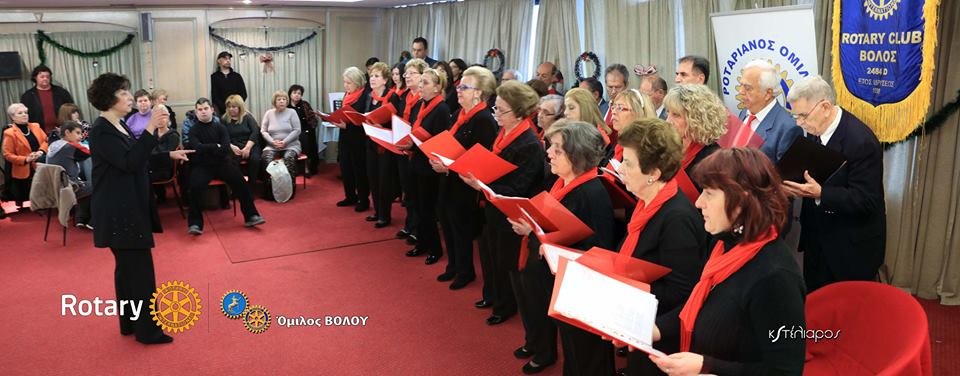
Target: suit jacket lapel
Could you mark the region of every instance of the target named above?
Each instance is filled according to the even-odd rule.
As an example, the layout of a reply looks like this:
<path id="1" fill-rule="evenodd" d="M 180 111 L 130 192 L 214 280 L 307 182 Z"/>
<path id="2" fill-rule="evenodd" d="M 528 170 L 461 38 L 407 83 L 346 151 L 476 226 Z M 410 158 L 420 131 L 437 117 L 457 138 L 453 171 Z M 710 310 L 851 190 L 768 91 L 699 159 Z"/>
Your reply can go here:
<path id="1" fill-rule="evenodd" d="M 843 141 L 845 137 L 846 129 L 846 120 L 847 113 L 844 111 L 842 111 L 840 121 L 836 129 L 825 146 L 836 151 L 843 153 Z"/>

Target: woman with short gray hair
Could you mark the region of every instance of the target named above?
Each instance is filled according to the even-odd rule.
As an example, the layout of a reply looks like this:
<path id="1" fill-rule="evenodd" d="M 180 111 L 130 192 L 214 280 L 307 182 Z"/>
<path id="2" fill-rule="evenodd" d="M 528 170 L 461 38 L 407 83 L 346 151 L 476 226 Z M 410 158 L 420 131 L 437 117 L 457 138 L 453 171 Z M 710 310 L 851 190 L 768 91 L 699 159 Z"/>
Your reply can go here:
<path id="1" fill-rule="evenodd" d="M 556 94 L 550 94 L 541 98 L 538 105 L 537 124 L 541 131 L 541 139 L 553 124 L 564 117 L 564 97 Z"/>
<path id="2" fill-rule="evenodd" d="M 370 194 L 368 177 L 366 173 L 366 159 L 365 142 L 367 138 L 360 124 L 336 124 L 340 129 L 338 143 L 341 174 L 345 198 L 335 204 L 340 207 L 354 206 L 356 213 L 368 210 L 370 206 L 369 196 Z M 370 101 L 370 88 L 366 86 L 366 80 L 362 71 L 356 67 L 349 67 L 342 73 L 343 85 L 345 93 L 342 103 L 343 108 L 349 106 L 359 113 L 367 112 Z"/>
<path id="3" fill-rule="evenodd" d="M 556 360 L 556 334 L 558 328 L 563 346 L 564 374 L 613 374 L 614 368 L 611 346 L 596 335 L 570 325 L 554 321 L 548 317 L 547 310 L 553 292 L 554 278 L 546 262 L 540 255 L 540 243 L 527 222 L 508 219 L 516 233 L 527 238 L 526 248 L 521 248 L 521 277 L 523 289 L 516 293 L 527 309 L 521 311 L 525 323 L 526 337 L 539 339 L 527 343 L 515 352 L 532 353 L 534 358 L 523 367 L 524 373 L 532 373 L 548 366 Z M 612 249 L 614 220 L 612 206 L 603 184 L 598 178 L 597 165 L 604 155 L 604 140 L 596 126 L 584 122 L 561 120 L 552 125 L 545 137 L 551 145 L 547 150 L 551 172 L 559 177 L 549 190 L 550 194 L 593 230 L 593 235 L 574 244 L 558 244 L 585 251 L 593 247 Z"/>

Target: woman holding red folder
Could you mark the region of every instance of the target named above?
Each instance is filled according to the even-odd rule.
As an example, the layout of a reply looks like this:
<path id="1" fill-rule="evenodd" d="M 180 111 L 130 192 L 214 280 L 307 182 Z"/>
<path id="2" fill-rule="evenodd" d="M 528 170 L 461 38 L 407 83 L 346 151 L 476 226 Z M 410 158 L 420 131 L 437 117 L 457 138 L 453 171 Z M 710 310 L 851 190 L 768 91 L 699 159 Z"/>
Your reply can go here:
<path id="1" fill-rule="evenodd" d="M 705 250 L 709 237 L 702 227 L 703 220 L 693 205 L 679 189 L 675 177 L 679 171 L 683 154 L 680 136 L 672 125 L 655 117 L 635 121 L 622 129 L 618 142 L 623 148 L 623 160 L 619 171 L 629 191 L 638 197 L 638 201 L 627 226 L 627 235 L 620 247 L 614 266 L 615 271 L 623 273 L 631 257 L 651 262 L 671 269 L 670 273 L 651 283 L 651 291 L 658 299 L 658 322 L 676 316 L 689 295 L 700 274 L 706 259 Z M 635 352 L 628 354 L 627 375 L 653 375 L 661 373 L 644 354 Z M 667 353 L 679 351 L 679 336 L 667 335 L 657 344 L 656 348 Z"/>
<path id="2" fill-rule="evenodd" d="M 407 256 L 414 257 L 424 253 L 429 256 L 425 259 L 425 264 L 430 265 L 436 263 L 442 255 L 442 246 L 437 221 L 437 210 L 436 206 L 439 192 L 439 176 L 430 165 L 426 156 L 419 148 L 413 147 L 410 162 L 416 194 L 417 239 L 417 246 L 408 252 Z M 431 137 L 449 128 L 450 111 L 444 100 L 444 89 L 447 83 L 445 74 L 433 69 L 425 69 L 420 77 L 419 87 L 421 100 L 414 106 L 416 114 L 410 131 L 414 135 L 428 133 Z"/>
<path id="3" fill-rule="evenodd" d="M 392 203 L 396 195 L 394 188 L 396 184 L 395 178 L 397 171 L 397 155 L 386 150 L 368 138 L 366 149 L 366 170 L 371 189 L 371 195 L 373 200 L 374 214 L 366 217 L 366 221 L 375 222 L 374 227 L 380 228 L 390 225 Z M 382 62 L 376 62 L 368 69 L 371 92 L 371 99 L 368 108 L 368 113 L 385 105 L 393 107 L 392 101 L 396 94 L 390 88 L 390 67 Z M 381 125 L 390 127 L 389 123 Z"/>
<path id="4" fill-rule="evenodd" d="M 758 149 L 735 148 L 721 150 L 703 160 L 694 171 L 694 179 L 705 188 L 696 203 L 705 218 L 704 228 L 714 236 L 714 243 L 708 248 L 711 252 L 701 276 L 679 314 L 668 316 L 669 320 L 658 320 L 654 332 L 654 341 L 663 335 L 680 335 L 680 351 L 663 358 L 650 358 L 663 371 L 670 375 L 718 374 L 723 375 L 802 375 L 805 357 L 805 339 L 801 336 L 790 337 L 780 334 L 785 330 L 805 330 L 805 285 L 799 267 L 778 234 L 786 221 L 789 205 L 778 174 L 769 158 Z"/>
<path id="5" fill-rule="evenodd" d="M 442 282 L 453 281 L 448 288 L 455 290 L 462 288 L 474 280 L 476 276 L 473 261 L 473 243 L 480 231 L 482 214 L 479 204 L 479 193 L 468 186 L 455 174 L 450 176 L 448 169 L 441 163 L 435 160 L 429 160 L 434 172 L 441 174 L 438 206 L 441 226 L 448 252 L 448 262 L 445 272 L 436 278 Z M 492 72 L 483 67 L 471 67 L 464 71 L 456 88 L 458 101 L 461 108 L 454 117 L 455 121 L 449 131 L 460 145 L 467 149 L 477 144 L 489 149 L 495 140 L 498 128 L 491 112 L 486 105 L 486 101 L 495 91 L 496 80 Z M 481 266 L 484 272 L 490 267 L 485 259 L 481 257 Z M 488 298 L 488 281 L 484 279 L 484 299 Z"/>
<path id="6" fill-rule="evenodd" d="M 679 188 L 688 198 L 692 202 L 696 200 L 701 190 L 689 177 L 695 166 L 702 160 L 720 148 L 716 141 L 727 132 L 727 110 L 720 98 L 705 85 L 691 84 L 684 84 L 677 86 L 670 90 L 664 100 L 664 105 L 668 114 L 666 120 L 677 128 L 681 137 L 684 152 L 680 170 L 676 178 Z"/>
<path id="7" fill-rule="evenodd" d="M 345 198 L 335 204 L 341 207 L 354 206 L 357 212 L 369 210 L 369 183 L 366 172 L 365 151 L 366 136 L 360 124 L 337 124 L 340 128 L 338 144 L 340 156 L 340 165 Z M 345 93 L 342 104 L 343 107 L 351 107 L 359 113 L 365 113 L 370 100 L 370 92 L 365 83 L 365 76 L 358 67 L 350 67 L 343 72 L 343 82 Z"/>
<path id="8" fill-rule="evenodd" d="M 515 232 L 526 238 L 521 247 L 519 261 L 522 289 L 516 292 L 525 329 L 526 344 L 515 351 L 515 355 L 532 356 L 531 360 L 523 367 L 523 373 L 536 373 L 555 362 L 557 358 L 556 338 L 558 327 L 564 351 L 564 375 L 611 375 L 614 369 L 611 345 L 596 335 L 562 322 L 554 322 L 548 315 L 548 309 L 553 292 L 554 278 L 545 259 L 539 256 L 540 240 L 531 234 L 531 225 L 524 221 L 515 221 L 508 218 Z M 544 135 L 551 145 L 547 151 L 551 172 L 557 175 L 559 179 L 549 188 L 549 193 L 581 221 L 593 230 L 593 235 L 574 244 L 559 244 L 568 247 L 585 251 L 593 247 L 610 248 L 613 244 L 613 209 L 602 182 L 598 180 L 597 165 L 604 155 L 603 137 L 595 126 L 582 122 L 570 122 L 562 120 L 553 124 Z"/>
<path id="9" fill-rule="evenodd" d="M 416 244 L 418 237 L 418 228 L 419 220 L 417 216 L 417 194 L 416 181 L 412 169 L 410 158 L 401 156 L 398 160 L 398 173 L 403 192 L 403 197 L 406 214 L 405 226 L 397 234 L 397 238 L 406 238 L 409 244 Z M 412 59 L 403 65 L 403 77 L 407 90 L 401 97 L 403 99 L 402 118 L 412 125 L 416 120 L 416 114 L 419 109 L 419 103 L 421 95 L 420 86 L 421 75 L 429 67 L 423 59 Z M 412 257 L 422 254 L 415 248 L 407 252 L 407 256 Z M 402 107 L 397 107 L 399 112 Z"/>
<path id="10" fill-rule="evenodd" d="M 529 198 L 542 191 L 544 176 L 543 162 L 545 158 L 543 146 L 536 134 L 532 119 L 539 100 L 538 94 L 530 87 L 517 81 L 508 81 L 497 88 L 497 96 L 493 110 L 494 116 L 501 128 L 491 150 L 501 158 L 516 166 L 515 170 L 488 184 L 493 191 L 504 196 L 525 197 Z M 516 313 L 519 302 L 513 291 L 519 291 L 521 282 L 517 263 L 521 238 L 515 234 L 505 216 L 492 204 L 486 204 L 484 208 L 485 225 L 479 242 L 481 255 L 485 252 L 490 252 L 493 269 L 490 273 L 494 283 L 493 314 L 486 320 L 489 325 L 501 324 Z M 476 179 L 471 175 L 461 177 L 465 182 L 476 190 L 480 189 Z M 481 301 L 476 305 L 485 307 L 487 302 Z"/>

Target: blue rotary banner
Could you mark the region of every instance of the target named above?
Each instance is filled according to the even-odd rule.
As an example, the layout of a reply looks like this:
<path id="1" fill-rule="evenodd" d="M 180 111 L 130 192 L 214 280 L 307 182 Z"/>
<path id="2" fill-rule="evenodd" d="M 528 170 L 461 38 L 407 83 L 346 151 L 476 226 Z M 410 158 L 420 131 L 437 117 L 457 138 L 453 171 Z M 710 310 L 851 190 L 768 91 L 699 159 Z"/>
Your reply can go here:
<path id="1" fill-rule="evenodd" d="M 939 0 L 837 0 L 835 4 L 833 30 L 834 41 L 832 70 L 839 104 L 852 112 L 871 126 L 881 141 L 889 142 L 901 140 L 923 121 L 929 105 L 933 70 L 933 52 L 936 42 L 936 19 Z"/>

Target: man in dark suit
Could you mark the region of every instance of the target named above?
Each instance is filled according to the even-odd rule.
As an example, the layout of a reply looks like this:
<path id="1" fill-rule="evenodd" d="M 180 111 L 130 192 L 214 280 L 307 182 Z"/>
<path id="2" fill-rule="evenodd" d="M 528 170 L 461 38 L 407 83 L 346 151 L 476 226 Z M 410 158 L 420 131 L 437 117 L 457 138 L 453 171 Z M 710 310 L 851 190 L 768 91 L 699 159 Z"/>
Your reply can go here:
<path id="1" fill-rule="evenodd" d="M 882 149 L 875 135 L 863 122 L 834 104 L 836 96 L 828 83 L 817 75 L 805 79 L 794 85 L 787 99 L 791 106 L 793 116 L 810 138 L 842 154 L 846 159 L 846 164 L 821 184 L 805 173 L 805 183 L 784 182 L 784 187 L 789 194 L 803 198 L 801 241 L 800 247 L 804 252 L 804 276 L 809 292 L 834 282 L 850 280 L 875 280 L 878 268 L 883 263 L 885 248 L 885 208 L 883 186 L 883 160 Z"/>
<path id="2" fill-rule="evenodd" d="M 588 90 L 593 96 L 596 101 L 597 101 L 599 110 L 601 114 L 605 114 L 608 110 L 609 106 L 609 102 L 603 97 L 603 85 L 596 78 L 588 77 L 579 82 L 578 87 Z"/>
<path id="3" fill-rule="evenodd" d="M 745 109 L 739 113 L 739 118 L 765 141 L 759 149 L 775 163 L 779 160 L 797 137 L 802 135 L 802 128 L 795 126 L 794 118 L 775 99 L 781 92 L 779 82 L 779 78 L 775 69 L 769 62 L 762 60 L 754 60 L 743 67 L 739 90 Z"/>
<path id="4" fill-rule="evenodd" d="M 638 90 L 650 97 L 658 118 L 666 121 L 667 113 L 663 104 L 663 99 L 665 96 L 668 89 L 665 80 L 657 74 L 643 76 Z"/>

